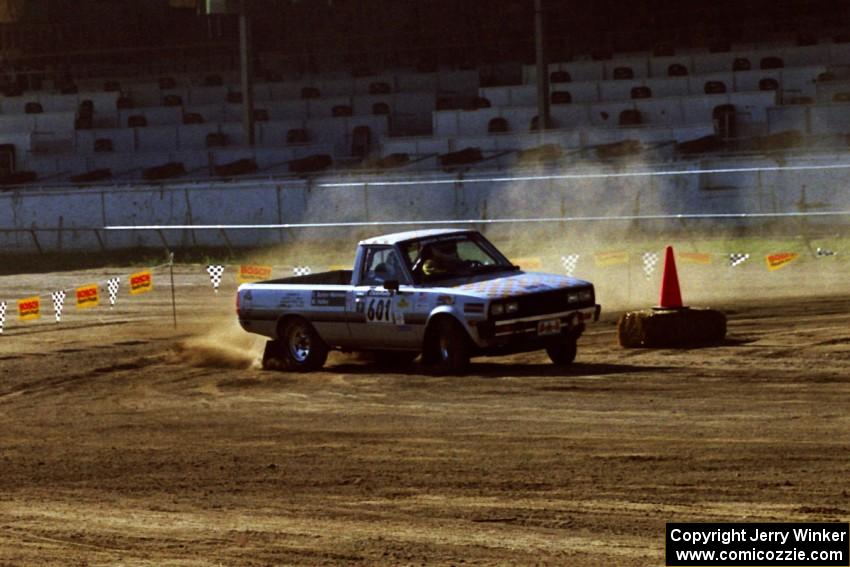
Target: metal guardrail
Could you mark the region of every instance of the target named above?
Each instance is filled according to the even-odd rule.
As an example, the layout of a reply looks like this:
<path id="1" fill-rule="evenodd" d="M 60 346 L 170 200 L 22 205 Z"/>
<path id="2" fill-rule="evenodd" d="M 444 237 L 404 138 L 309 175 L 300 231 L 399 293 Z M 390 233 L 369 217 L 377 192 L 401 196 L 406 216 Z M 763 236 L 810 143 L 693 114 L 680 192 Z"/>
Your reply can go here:
<path id="1" fill-rule="evenodd" d="M 641 177 L 661 177 L 729 173 L 741 173 L 850 170 L 850 163 L 832 163 L 805 165 L 787 165 L 739 167 L 705 168 L 695 169 L 689 167 L 697 161 L 650 163 L 640 170 L 620 171 L 607 173 L 598 171 L 599 166 L 612 165 L 601 162 L 593 165 L 578 165 L 571 173 L 522 175 L 523 171 L 540 171 L 532 167 L 511 167 L 518 175 L 494 175 L 494 170 L 447 172 L 438 169 L 426 171 L 413 171 L 404 176 L 402 171 L 382 170 L 329 170 L 317 175 L 294 175 L 290 174 L 242 176 L 233 178 L 179 178 L 153 182 L 122 180 L 81 184 L 61 183 L 40 185 L 36 184 L 0 186 L 0 197 L 8 193 L 23 190 L 30 194 L 37 192 L 82 192 L 109 189 L 133 190 L 144 189 L 169 190 L 182 190 L 201 186 L 238 189 L 247 185 L 278 185 L 285 182 L 301 182 L 324 188 L 407 185 L 425 185 L 572 180 Z M 741 153 L 716 156 L 724 160 L 746 159 L 750 161 L 771 160 L 763 153 Z M 328 178 L 346 179 L 356 177 L 357 181 L 322 181 Z M 825 152 L 827 156 L 834 158 L 835 152 Z"/>
<path id="2" fill-rule="evenodd" d="M 157 234 L 165 248 L 170 248 L 164 233 L 182 230 L 191 231 L 218 231 L 227 247 L 231 247 L 227 231 L 407 226 L 474 226 L 534 223 L 593 223 L 619 222 L 709 220 L 737 219 L 840 218 L 850 216 L 850 210 L 839 210 L 833 205 L 833 210 L 816 210 L 800 205 L 796 211 L 774 212 L 707 213 L 695 212 L 664 214 L 638 214 L 598 216 L 545 216 L 529 218 L 485 218 L 410 220 L 372 220 L 341 222 L 321 222 L 253 224 L 156 224 L 122 225 L 105 223 L 100 226 L 0 227 L 0 234 L 28 234 L 39 254 L 45 251 L 38 235 L 54 233 L 92 233 L 101 251 L 107 251 L 105 234 L 109 232 L 149 231 Z M 831 162 L 818 164 L 753 166 L 747 167 L 691 168 L 693 163 L 679 167 L 667 165 L 667 169 L 647 169 L 605 172 L 590 170 L 565 173 L 522 175 L 480 175 L 468 177 L 460 175 L 421 175 L 405 179 L 364 179 L 361 175 L 356 179 L 321 182 L 316 180 L 310 185 L 322 188 L 361 188 L 367 190 L 371 187 L 392 186 L 411 186 L 514 183 L 569 180 L 613 179 L 746 173 L 840 171 L 850 170 L 850 163 Z M 238 190 L 247 186 L 280 186 L 280 182 L 271 180 L 240 181 L 213 183 L 185 183 L 168 187 L 158 187 L 159 191 L 183 191 L 202 186 L 219 189 Z M 139 190 L 137 185 L 109 185 L 116 192 Z M 93 191 L 89 189 L 65 187 L 62 192 L 77 194 Z M 804 193 L 800 202 L 805 204 Z M 101 192 L 105 189 L 100 187 L 96 191 Z"/>
<path id="3" fill-rule="evenodd" d="M 850 217 L 850 209 L 839 211 L 811 211 L 768 213 L 692 213 L 635 215 L 583 216 L 566 216 L 522 218 L 473 219 L 409 220 L 389 220 L 313 223 L 232 224 L 147 225 L 110 225 L 98 227 L 64 227 L 0 228 L 0 233 L 21 233 L 30 234 L 38 251 L 43 252 L 37 233 L 91 232 L 95 235 L 102 250 L 106 250 L 101 233 L 107 231 L 152 231 L 158 234 L 167 248 L 168 244 L 164 236 L 163 231 L 186 230 L 212 230 L 221 232 L 227 242 L 227 237 L 224 231 L 233 230 L 261 230 L 284 229 L 372 227 L 391 226 L 449 226 L 541 223 L 654 221 L 661 220 L 761 219 L 780 218 L 835 217 Z"/>

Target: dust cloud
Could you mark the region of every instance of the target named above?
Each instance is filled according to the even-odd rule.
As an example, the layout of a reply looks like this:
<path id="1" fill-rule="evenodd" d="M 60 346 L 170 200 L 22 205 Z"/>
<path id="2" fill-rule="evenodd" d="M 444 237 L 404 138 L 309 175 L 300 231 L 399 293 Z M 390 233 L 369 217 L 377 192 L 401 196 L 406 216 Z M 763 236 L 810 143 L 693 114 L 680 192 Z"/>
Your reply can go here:
<path id="1" fill-rule="evenodd" d="M 205 332 L 200 332 L 179 342 L 175 347 L 172 355 L 175 361 L 197 367 L 238 369 L 259 368 L 261 362 L 259 356 L 263 349 L 264 338 L 245 332 L 233 317 L 213 317 L 202 322 L 202 327 L 210 329 Z"/>
<path id="2" fill-rule="evenodd" d="M 481 231 L 509 257 L 530 270 L 565 274 L 564 256 L 579 255 L 572 275 L 595 283 L 598 300 L 608 312 L 657 305 L 665 246 L 672 245 L 677 253 L 677 267 L 686 304 L 709 306 L 762 296 L 771 298 L 848 293 L 846 254 L 849 228 L 838 218 L 835 224 L 794 219 L 732 219 L 726 220 L 634 219 L 651 215 L 772 210 L 793 210 L 796 205 L 778 202 L 794 198 L 822 209 L 832 207 L 841 200 L 834 187 L 846 186 L 846 172 L 786 173 L 784 192 L 761 182 L 753 172 L 732 178 L 708 174 L 672 176 L 617 176 L 629 172 L 666 168 L 699 169 L 703 162 L 673 162 L 646 143 L 640 153 L 603 162 L 581 155 L 557 165 L 511 171 L 519 180 L 463 185 L 450 202 L 440 205 L 446 219 L 522 219 L 529 222 L 464 224 Z M 356 241 L 368 237 L 417 227 L 376 227 L 322 228 L 285 232 L 281 244 L 256 251 L 260 262 L 281 266 L 310 265 L 314 271 L 352 266 Z M 767 271 L 765 256 L 784 252 L 799 253 L 799 258 L 780 270 Z M 753 201 L 753 194 L 773 191 L 774 208 Z M 371 213 L 389 221 L 417 217 L 417 210 L 400 211 L 395 218 L 379 216 L 387 210 Z M 710 256 L 708 263 L 687 262 L 678 256 L 685 252 Z M 326 212 L 308 208 L 302 221 L 328 220 Z M 628 260 L 604 264 L 598 255 L 623 253 Z M 749 253 L 747 262 L 733 267 L 728 260 L 731 253 Z M 645 253 L 656 253 L 659 262 L 650 270 L 645 269 Z M 838 252 L 834 257 L 819 257 L 815 251 L 821 247 Z M 579 174 L 572 178 L 552 179 L 547 177 L 560 174 Z M 417 193 L 432 190 L 425 180 Z M 790 188 L 801 186 L 799 197 Z M 434 198 L 445 194 L 435 189 Z"/>

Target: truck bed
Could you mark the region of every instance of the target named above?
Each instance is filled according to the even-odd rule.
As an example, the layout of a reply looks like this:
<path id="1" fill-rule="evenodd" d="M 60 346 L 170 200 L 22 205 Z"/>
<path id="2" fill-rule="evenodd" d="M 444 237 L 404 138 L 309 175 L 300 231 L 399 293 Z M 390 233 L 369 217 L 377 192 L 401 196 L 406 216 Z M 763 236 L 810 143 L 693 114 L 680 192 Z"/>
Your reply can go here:
<path id="1" fill-rule="evenodd" d="M 347 285 L 351 283 L 352 275 L 352 270 L 336 270 L 300 276 L 294 276 L 266 281 L 257 283 L 280 284 L 300 284 L 335 285 Z"/>

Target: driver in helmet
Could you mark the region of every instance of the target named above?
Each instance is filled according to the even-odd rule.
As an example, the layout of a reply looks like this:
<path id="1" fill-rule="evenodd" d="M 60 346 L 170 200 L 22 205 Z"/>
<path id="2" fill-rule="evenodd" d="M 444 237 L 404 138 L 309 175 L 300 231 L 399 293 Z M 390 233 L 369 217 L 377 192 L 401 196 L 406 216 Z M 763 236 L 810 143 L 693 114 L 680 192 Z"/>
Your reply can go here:
<path id="1" fill-rule="evenodd" d="M 458 254 L 456 241 L 447 241 L 429 244 L 424 247 L 422 251 L 422 273 L 427 276 L 446 274 L 454 272 L 461 268 L 463 263 Z"/>

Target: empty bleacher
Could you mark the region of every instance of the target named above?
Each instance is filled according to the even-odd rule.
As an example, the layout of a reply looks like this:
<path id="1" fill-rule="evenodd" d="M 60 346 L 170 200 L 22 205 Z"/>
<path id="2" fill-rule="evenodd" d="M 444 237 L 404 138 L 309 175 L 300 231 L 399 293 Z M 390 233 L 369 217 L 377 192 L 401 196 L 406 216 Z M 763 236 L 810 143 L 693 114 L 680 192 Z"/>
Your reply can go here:
<path id="1" fill-rule="evenodd" d="M 14 148 L 16 169 L 35 172 L 43 182 L 63 182 L 86 173 L 107 171 L 115 179 L 144 179 L 146 169 L 179 162 L 181 176 L 204 177 L 220 174 L 220 166 L 249 159 L 258 166 L 244 170 L 263 175 L 290 174 L 289 164 L 311 156 L 329 156 L 341 168 L 404 154 L 411 159 L 390 161 L 413 169 L 441 168 L 438 157 L 472 147 L 481 150 L 481 167 L 515 167 L 523 150 L 548 144 L 585 156 L 599 146 L 636 142 L 641 148 L 666 148 L 663 159 L 676 159 L 675 145 L 715 137 L 723 142 L 724 151 L 749 151 L 758 146 L 747 139 L 795 131 L 807 139 L 850 135 L 850 42 L 834 34 L 789 35 L 789 30 L 760 29 L 755 11 L 741 22 L 752 25 L 753 37 L 710 44 L 676 40 L 645 48 L 643 38 L 625 35 L 548 64 L 552 130 L 538 130 L 536 66 L 522 62 L 527 52 L 500 54 L 493 64 L 403 65 L 387 58 L 384 64 L 306 72 L 294 69 L 291 54 L 276 49 L 263 49 L 256 59 L 261 71 L 253 85 L 254 145 L 246 143 L 243 121 L 243 94 L 232 56 L 216 59 L 191 53 L 166 74 L 149 63 L 87 60 L 52 71 L 24 73 L 30 80 L 18 80 L 12 73 L 6 82 L 11 86 L 0 96 L 0 143 Z M 642 49 L 616 52 L 624 36 Z M 314 54 L 305 66 L 322 67 L 326 57 Z M 466 59 L 452 48 L 456 62 Z"/>

